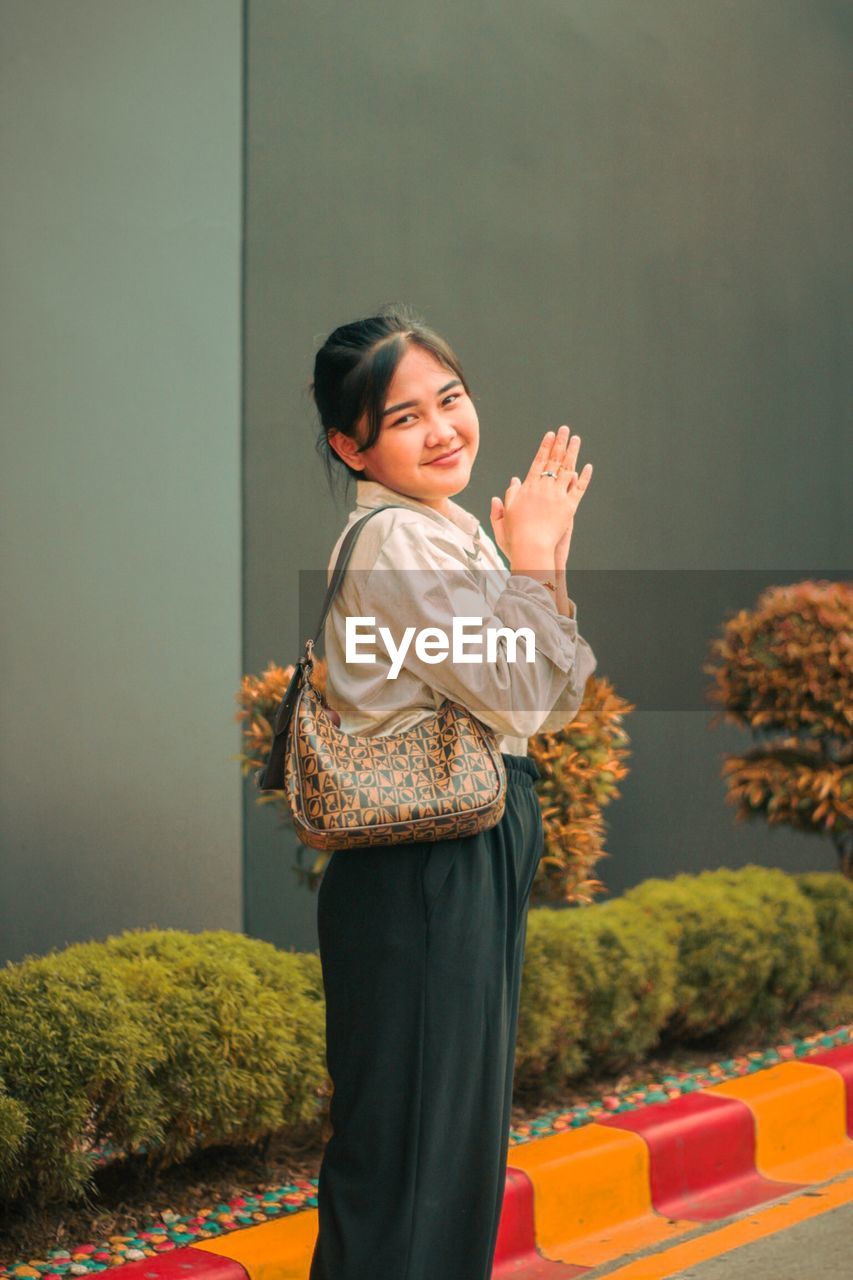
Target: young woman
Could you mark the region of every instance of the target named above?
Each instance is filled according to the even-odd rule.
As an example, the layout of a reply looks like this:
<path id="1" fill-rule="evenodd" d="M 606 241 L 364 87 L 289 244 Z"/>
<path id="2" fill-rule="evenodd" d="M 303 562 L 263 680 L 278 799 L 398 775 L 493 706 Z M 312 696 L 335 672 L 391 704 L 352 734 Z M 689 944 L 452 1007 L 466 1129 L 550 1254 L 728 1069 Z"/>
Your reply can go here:
<path id="1" fill-rule="evenodd" d="M 333 853 L 318 893 L 318 929 L 326 1006 L 327 1065 L 334 1088 L 330 1109 L 332 1131 L 318 1177 L 318 1233 L 309 1280 L 489 1280 L 497 1238 L 507 1161 L 518 1009 L 528 898 L 545 842 L 528 735 L 561 727 L 574 718 L 597 660 L 577 629 L 576 608 L 567 595 L 565 571 L 575 514 L 591 480 L 591 464 L 576 472 L 580 439 L 563 426 L 544 435 L 524 479 L 514 476 L 503 498 L 492 498 L 493 541 L 453 496 L 466 489 L 479 446 L 479 419 L 459 361 L 449 346 L 407 307 L 385 307 L 378 315 L 336 328 L 316 354 L 312 387 L 322 429 L 317 441 L 331 477 L 336 466 L 356 480 L 356 505 L 329 558 L 329 578 L 348 527 L 373 506 L 400 504 L 371 518 L 360 531 L 326 624 L 327 698 L 348 734 L 396 734 L 432 714 L 445 696 L 455 699 L 498 733 L 508 780 L 505 812 L 497 826 L 474 837 L 404 846 L 379 845 Z M 454 617 L 482 618 L 482 629 L 530 627 L 535 634 L 535 662 L 511 661 L 505 637 L 489 661 L 429 661 L 423 650 L 396 644 L 397 659 L 377 642 L 372 663 L 346 662 L 346 618 L 371 619 L 399 641 L 405 628 L 441 627 L 450 636 Z"/>

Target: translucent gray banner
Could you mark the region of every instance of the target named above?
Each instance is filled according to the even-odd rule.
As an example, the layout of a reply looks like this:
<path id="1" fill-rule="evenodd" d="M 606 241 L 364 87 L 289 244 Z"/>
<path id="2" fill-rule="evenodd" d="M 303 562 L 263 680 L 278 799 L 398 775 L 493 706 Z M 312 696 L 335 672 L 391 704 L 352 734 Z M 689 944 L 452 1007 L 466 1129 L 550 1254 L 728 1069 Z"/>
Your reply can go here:
<path id="1" fill-rule="evenodd" d="M 347 617 L 376 619 L 359 625 L 361 654 L 374 653 L 376 661 L 372 666 L 347 664 L 347 680 L 372 682 L 391 673 L 396 649 L 401 677 L 455 685 L 472 681 L 481 694 L 490 688 L 496 705 L 545 716 L 551 707 L 553 660 L 578 651 L 577 636 L 593 650 L 597 664 L 594 675 L 611 680 L 616 692 L 644 711 L 709 711 L 714 705 L 707 696 L 713 680 L 702 669 L 712 658 L 710 644 L 722 635 L 723 624 L 740 610 L 753 610 L 765 589 L 805 582 L 851 582 L 851 570 L 572 570 L 570 565 L 565 580 L 577 613 L 575 623 L 555 619 L 554 594 L 530 577 L 486 569 L 441 571 L 420 569 L 345 571 L 333 611 L 336 642 L 341 641 Z M 496 636 L 496 670 L 487 677 L 471 663 L 453 661 L 453 618 L 468 638 L 463 650 L 469 655 L 481 651 L 486 666 L 488 629 L 530 627 L 535 635 L 537 673 L 526 666 L 523 636 L 516 647 L 516 673 L 508 659 L 512 643 Z M 325 638 L 316 631 L 327 587 L 326 570 L 299 570 L 299 652 L 287 658 L 295 662 L 310 636 L 322 656 Z M 448 636 L 447 656 L 429 665 L 416 653 L 417 634 L 426 628 L 438 628 Z M 420 653 L 443 651 L 435 636 L 423 637 Z M 414 628 L 406 655 L 400 656 L 407 628 Z M 481 616 L 480 627 L 457 620 Z M 440 665 L 450 668 L 449 674 L 431 676 Z M 482 646 L 470 643 L 479 634 Z"/>

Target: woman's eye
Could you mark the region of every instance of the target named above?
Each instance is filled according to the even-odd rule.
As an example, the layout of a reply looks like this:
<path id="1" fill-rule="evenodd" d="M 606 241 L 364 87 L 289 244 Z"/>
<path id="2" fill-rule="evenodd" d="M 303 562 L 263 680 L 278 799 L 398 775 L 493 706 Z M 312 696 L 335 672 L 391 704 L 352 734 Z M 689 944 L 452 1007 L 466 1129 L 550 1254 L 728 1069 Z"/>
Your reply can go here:
<path id="1" fill-rule="evenodd" d="M 460 398 L 462 393 L 456 392 L 452 392 L 443 398 L 442 403 L 443 405 L 449 400 L 453 400 L 457 398 Z M 413 416 L 412 414 L 406 414 L 396 420 L 393 425 L 400 425 L 405 422 L 406 419 Z"/>

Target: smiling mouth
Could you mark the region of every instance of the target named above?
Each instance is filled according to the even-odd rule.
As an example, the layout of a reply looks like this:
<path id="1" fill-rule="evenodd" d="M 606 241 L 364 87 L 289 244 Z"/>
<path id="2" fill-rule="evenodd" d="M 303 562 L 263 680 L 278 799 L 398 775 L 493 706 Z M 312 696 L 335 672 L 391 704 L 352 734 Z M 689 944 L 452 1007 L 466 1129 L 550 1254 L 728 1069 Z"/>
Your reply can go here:
<path id="1" fill-rule="evenodd" d="M 445 462 L 449 461 L 460 453 L 463 447 L 464 446 L 459 446 L 457 449 L 448 454 L 436 459 L 430 460 L 430 462 L 424 465 L 432 465 L 436 463 Z"/>

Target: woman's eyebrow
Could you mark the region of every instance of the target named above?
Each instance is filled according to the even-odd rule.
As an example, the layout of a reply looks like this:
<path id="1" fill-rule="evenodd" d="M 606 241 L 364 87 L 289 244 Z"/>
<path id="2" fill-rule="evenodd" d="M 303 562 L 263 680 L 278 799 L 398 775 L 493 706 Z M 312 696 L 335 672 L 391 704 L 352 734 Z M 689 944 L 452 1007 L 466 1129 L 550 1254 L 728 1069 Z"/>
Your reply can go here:
<path id="1" fill-rule="evenodd" d="M 404 408 L 417 406 L 419 402 L 416 400 L 406 402 L 402 402 L 396 405 L 386 408 L 381 416 L 385 416 Z M 454 379 L 443 386 L 436 392 L 436 396 L 439 396 L 454 386 L 462 384 L 460 379 Z"/>

